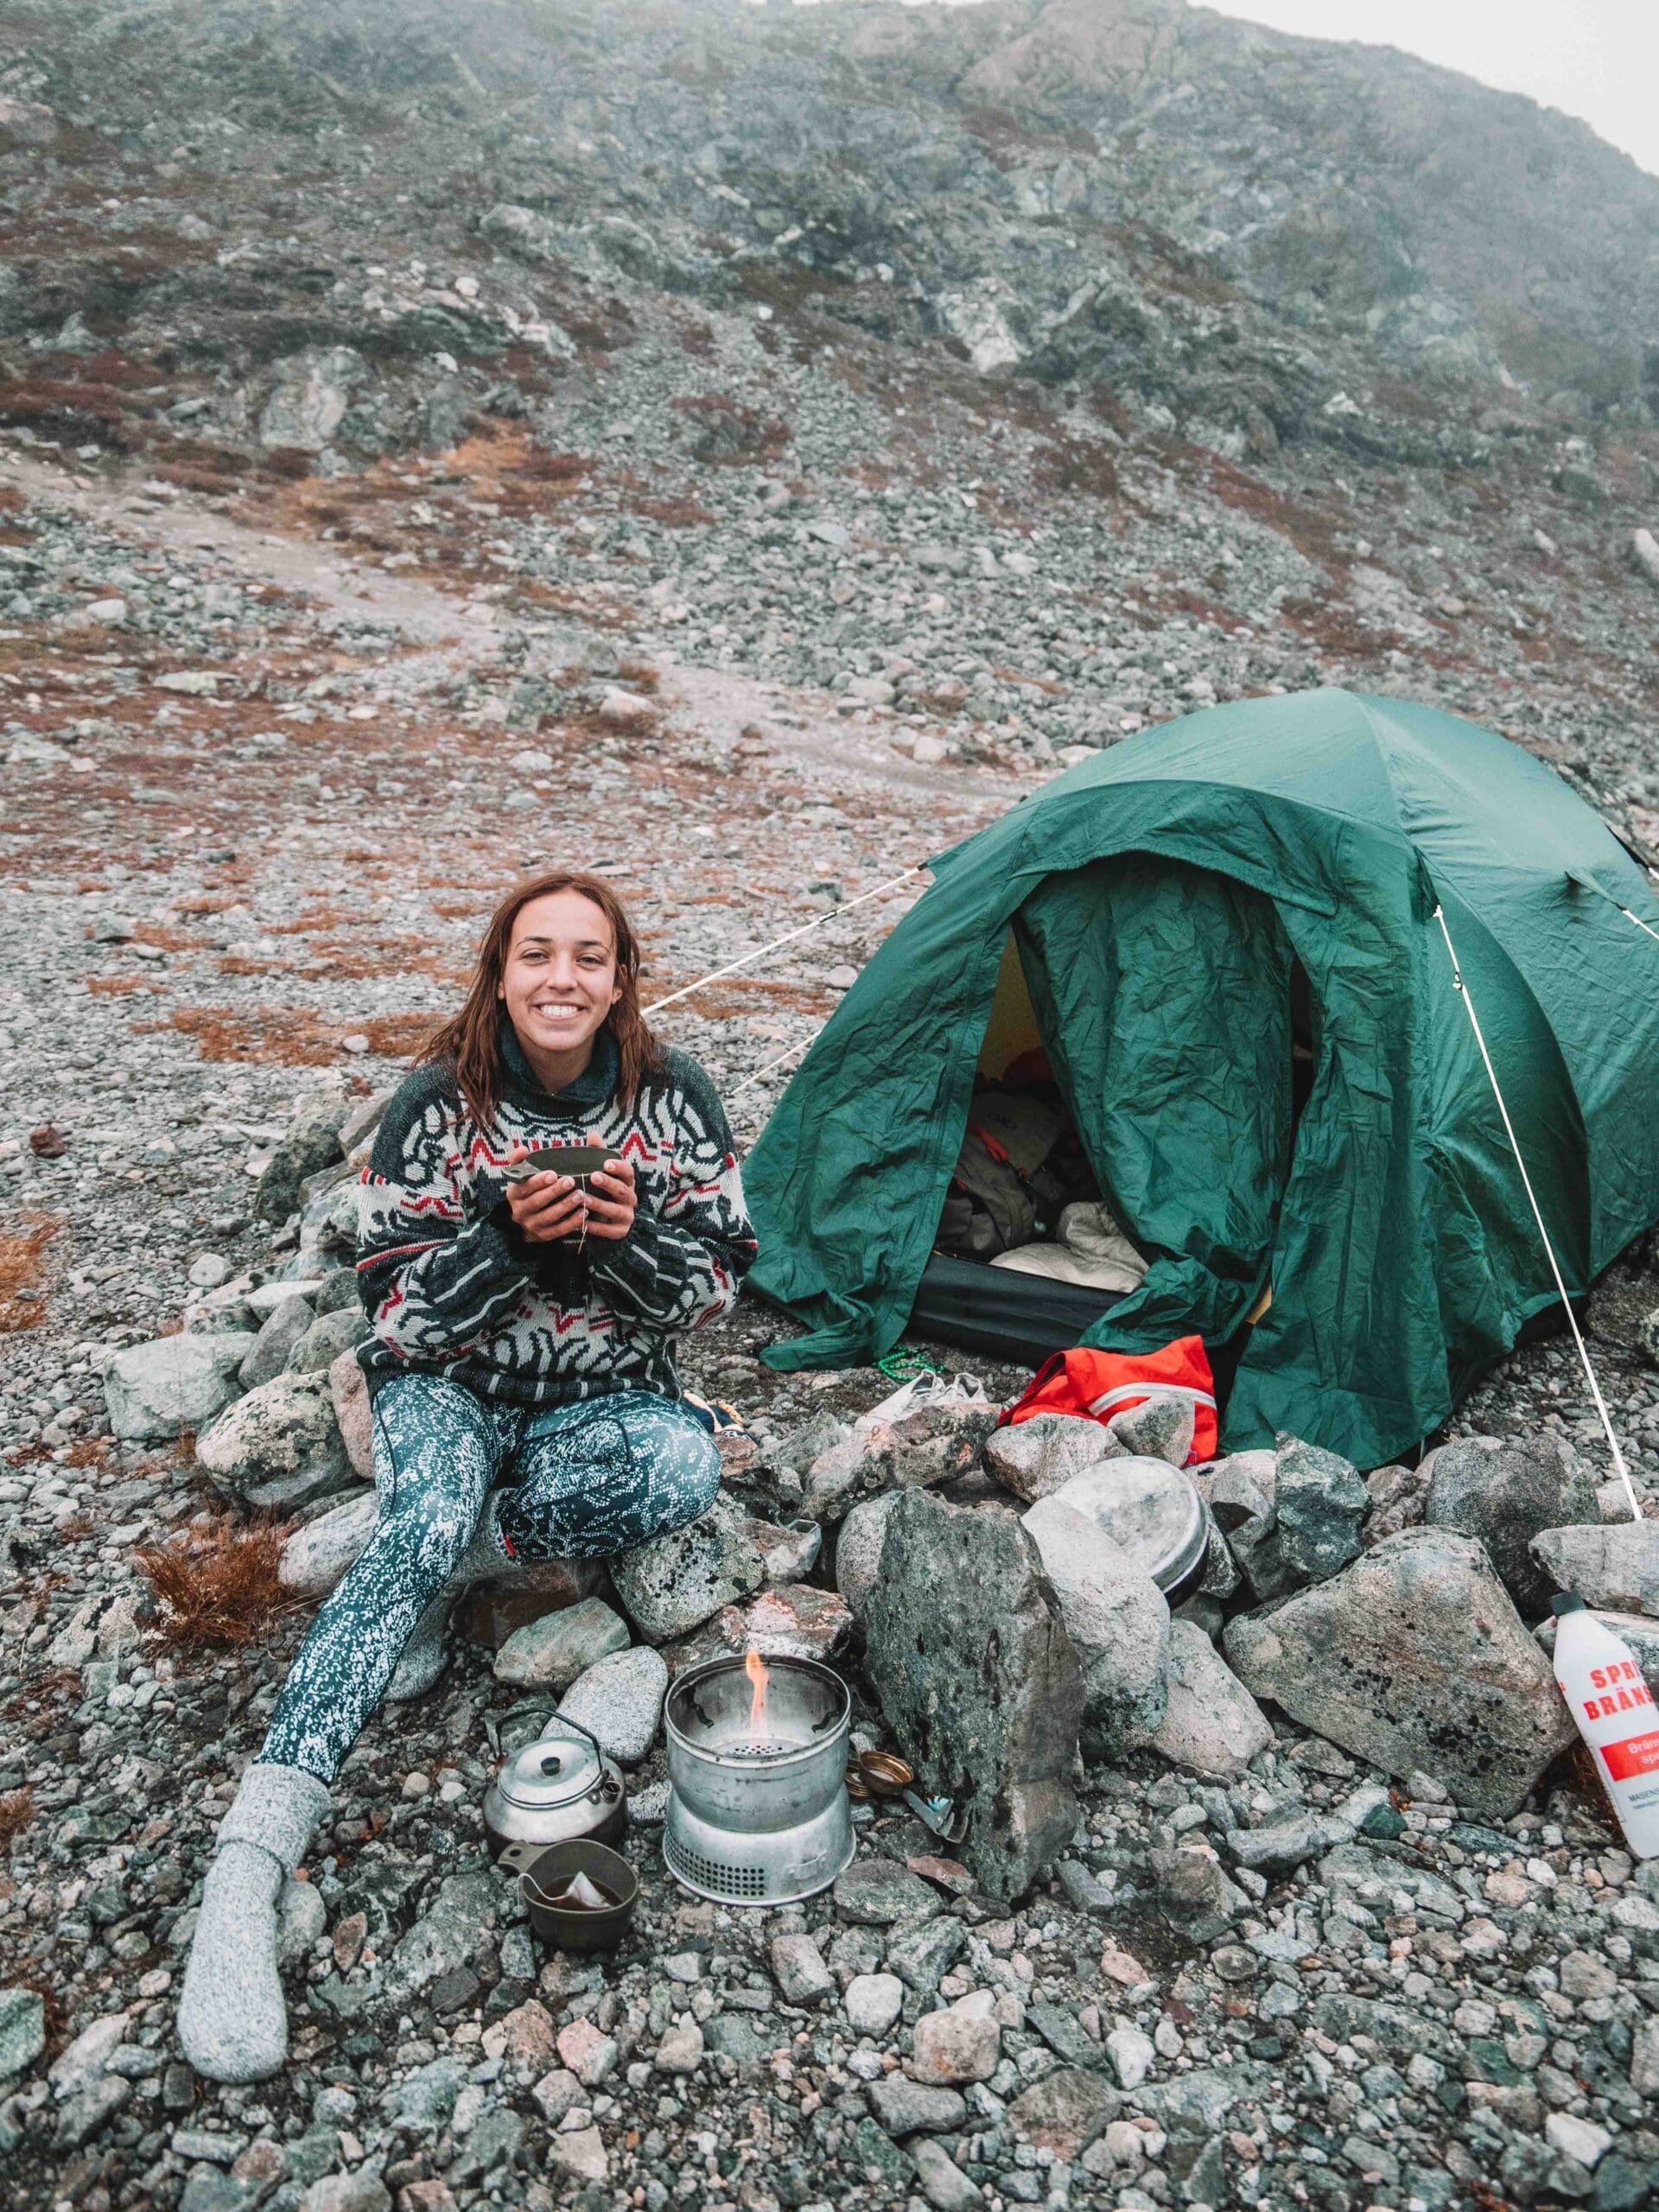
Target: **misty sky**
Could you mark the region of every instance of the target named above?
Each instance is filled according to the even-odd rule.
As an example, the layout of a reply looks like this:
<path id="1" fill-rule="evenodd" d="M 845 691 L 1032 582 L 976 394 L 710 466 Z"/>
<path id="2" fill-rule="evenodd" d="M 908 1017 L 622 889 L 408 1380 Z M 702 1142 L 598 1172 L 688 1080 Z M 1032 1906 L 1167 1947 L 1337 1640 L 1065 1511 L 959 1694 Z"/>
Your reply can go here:
<path id="1" fill-rule="evenodd" d="M 1659 0 L 1208 0 L 1217 11 L 1304 35 L 1393 45 L 1504 90 L 1521 92 L 1584 119 L 1603 137 L 1659 175 Z M 911 4 L 972 4 L 974 0 L 911 0 Z"/>

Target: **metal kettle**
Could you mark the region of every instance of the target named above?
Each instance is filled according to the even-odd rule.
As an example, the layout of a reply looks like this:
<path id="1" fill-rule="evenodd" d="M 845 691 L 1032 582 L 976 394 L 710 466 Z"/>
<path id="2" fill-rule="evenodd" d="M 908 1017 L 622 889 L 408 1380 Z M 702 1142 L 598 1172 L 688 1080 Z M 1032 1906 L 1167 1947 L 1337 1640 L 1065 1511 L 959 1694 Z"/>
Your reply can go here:
<path id="1" fill-rule="evenodd" d="M 626 1789 L 620 1769 L 582 1724 L 555 1714 L 541 1736 L 505 1762 L 487 1789 L 481 1809 L 491 1859 L 499 1860 L 508 1846 L 530 1847 L 537 1852 L 556 1844 L 588 1840 L 615 1847 L 626 1834 L 627 1821 Z"/>

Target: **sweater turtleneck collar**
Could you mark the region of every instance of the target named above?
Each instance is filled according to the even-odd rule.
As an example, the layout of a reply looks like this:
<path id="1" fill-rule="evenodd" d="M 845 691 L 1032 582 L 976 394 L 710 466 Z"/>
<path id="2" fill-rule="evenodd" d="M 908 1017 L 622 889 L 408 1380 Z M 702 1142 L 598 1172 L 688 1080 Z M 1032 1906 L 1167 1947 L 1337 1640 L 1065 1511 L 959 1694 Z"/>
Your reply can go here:
<path id="1" fill-rule="evenodd" d="M 577 1113 L 601 1105 L 613 1094 L 620 1071 L 620 1052 L 607 1022 L 594 1034 L 591 1058 L 584 1071 L 556 1093 L 550 1093 L 532 1070 L 509 1018 L 503 1013 L 499 1026 L 499 1046 L 506 1092 L 518 1103 L 532 1111 Z"/>

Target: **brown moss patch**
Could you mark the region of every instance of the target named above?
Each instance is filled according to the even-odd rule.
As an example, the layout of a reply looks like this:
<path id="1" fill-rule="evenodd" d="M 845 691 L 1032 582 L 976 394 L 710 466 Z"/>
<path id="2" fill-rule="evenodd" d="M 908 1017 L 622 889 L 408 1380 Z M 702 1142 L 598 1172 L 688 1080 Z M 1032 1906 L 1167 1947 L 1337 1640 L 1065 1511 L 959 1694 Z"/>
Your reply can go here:
<path id="1" fill-rule="evenodd" d="M 22 1228 L 0 1235 L 0 1333 L 13 1332 L 36 1326 L 45 1315 L 48 1249 L 60 1224 L 54 1217 L 38 1215 L 28 1217 Z"/>
<path id="2" fill-rule="evenodd" d="M 330 1066 L 346 1057 L 345 1039 L 366 1035 L 372 1052 L 397 1058 L 420 1050 L 444 1018 L 437 1012 L 374 1016 L 356 1023 L 347 1020 L 327 1021 L 307 1008 L 277 1007 L 240 1010 L 224 1007 L 176 1008 L 164 1022 L 134 1024 L 136 1033 L 151 1033 L 167 1027 L 194 1039 L 202 1058 L 211 1061 Z"/>
<path id="3" fill-rule="evenodd" d="M 32 1821 L 35 1812 L 31 1789 L 26 1785 L 20 1789 L 0 1795 L 0 1847 L 9 1847 L 15 1839 Z"/>
<path id="4" fill-rule="evenodd" d="M 134 1553 L 135 1563 L 149 1586 L 156 1602 L 155 1633 L 174 1648 L 245 1644 L 263 1634 L 277 1618 L 296 1609 L 301 1601 L 278 1582 L 277 1571 L 287 1527 L 270 1523 L 248 1529 L 226 1518 L 189 1530 L 166 1544 L 143 1548 Z"/>

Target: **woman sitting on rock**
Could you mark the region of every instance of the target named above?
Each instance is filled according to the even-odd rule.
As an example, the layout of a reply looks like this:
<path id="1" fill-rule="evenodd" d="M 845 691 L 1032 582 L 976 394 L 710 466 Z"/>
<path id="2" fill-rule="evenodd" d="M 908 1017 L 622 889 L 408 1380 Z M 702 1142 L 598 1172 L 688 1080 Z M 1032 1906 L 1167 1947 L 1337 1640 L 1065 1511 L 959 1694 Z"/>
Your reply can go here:
<path id="1" fill-rule="evenodd" d="M 381 1698 L 419 1696 L 442 1671 L 449 1608 L 466 1583 L 511 1576 L 516 1562 L 613 1556 L 684 1524 L 709 1509 L 718 1490 L 719 1458 L 709 1430 L 682 1399 L 672 1355 L 674 1337 L 729 1311 L 756 1250 L 726 1116 L 702 1068 L 652 1038 L 638 1006 L 639 943 L 613 889 L 592 875 L 556 873 L 519 887 L 493 917 L 467 1001 L 395 1095 L 380 1125 L 362 1189 L 358 1276 L 373 1333 L 359 1353 L 373 1393 L 374 1470 L 380 1516 L 368 1546 L 319 1611 L 278 1699 L 264 1745 L 220 1827 L 183 1987 L 178 2030 L 198 2072 L 226 2082 L 263 2079 L 283 2063 L 288 2031 L 276 1957 L 276 1896 L 327 1810 L 329 1783 Z M 608 1146 L 621 1156 L 583 1185 L 553 1171 L 512 1181 L 505 1172 L 537 1149 L 573 1144 Z"/>

